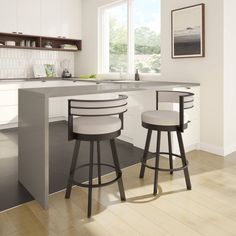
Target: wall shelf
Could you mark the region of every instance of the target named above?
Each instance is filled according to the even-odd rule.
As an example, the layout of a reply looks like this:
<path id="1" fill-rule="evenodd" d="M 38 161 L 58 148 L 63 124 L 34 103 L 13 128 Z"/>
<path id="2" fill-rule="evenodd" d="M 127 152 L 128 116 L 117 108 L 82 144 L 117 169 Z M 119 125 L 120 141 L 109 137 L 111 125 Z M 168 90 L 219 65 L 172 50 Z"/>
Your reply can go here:
<path id="1" fill-rule="evenodd" d="M 4 48 L 23 49 L 39 50 L 60 51 L 66 51 L 75 52 L 81 50 L 82 50 L 82 41 L 78 39 L 71 39 L 59 37 L 58 38 L 41 36 L 36 36 L 28 35 L 13 33 L 12 34 L 6 33 L 0 33 L 0 43 L 6 44 L 4 43 L 7 41 L 15 41 L 16 45 L 17 46 L 12 46 L 0 45 L 0 48 Z M 35 47 L 20 46 L 20 44 L 23 39 L 26 43 L 26 41 L 35 42 Z M 59 46 L 64 44 L 67 44 L 76 46 L 78 50 L 70 49 L 64 49 Z M 52 48 L 46 48 L 45 46 L 47 42 L 51 42 Z"/>

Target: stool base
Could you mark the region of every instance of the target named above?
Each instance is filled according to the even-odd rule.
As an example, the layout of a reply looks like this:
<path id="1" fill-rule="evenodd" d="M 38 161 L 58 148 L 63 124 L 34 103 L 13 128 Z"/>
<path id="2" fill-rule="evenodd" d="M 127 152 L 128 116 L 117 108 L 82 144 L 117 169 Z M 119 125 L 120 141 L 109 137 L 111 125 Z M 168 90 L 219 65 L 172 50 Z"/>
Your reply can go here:
<path id="1" fill-rule="evenodd" d="M 172 153 L 171 132 L 174 132 L 172 131 L 166 131 L 168 134 L 168 142 L 169 152 L 160 152 L 161 136 L 161 132 L 163 132 L 163 130 L 157 130 L 157 140 L 156 151 L 155 166 L 153 166 L 147 165 L 147 157 L 150 145 L 151 137 L 152 133 L 152 129 L 148 129 L 145 147 L 144 152 L 142 159 L 141 168 L 139 177 L 144 179 L 145 169 L 146 167 L 155 171 L 154 176 L 154 187 L 153 194 L 155 195 L 157 194 L 158 178 L 158 173 L 159 171 L 163 171 L 170 172 L 170 174 L 173 174 L 173 172 L 182 170 L 184 171 L 186 186 L 187 186 L 187 190 L 191 190 L 191 183 L 188 168 L 188 162 L 186 158 L 181 131 L 177 130 L 173 130 L 177 133 L 178 143 L 179 143 L 180 155 L 179 155 Z M 169 160 L 170 168 L 166 169 L 162 168 L 159 167 L 159 162 L 160 156 L 161 154 L 165 154 L 169 155 Z M 182 161 L 182 167 L 177 168 L 173 168 L 173 156 L 180 158 Z"/>
<path id="2" fill-rule="evenodd" d="M 124 188 L 122 178 L 122 174 L 119 163 L 116 147 L 115 143 L 115 139 L 110 139 L 110 143 L 114 165 L 107 164 L 105 163 L 101 163 L 100 146 L 100 141 L 97 140 L 97 163 L 94 163 L 93 157 L 94 155 L 94 141 L 90 141 L 90 159 L 89 163 L 79 166 L 77 166 L 78 154 L 79 154 L 80 140 L 76 140 L 73 157 L 72 159 L 70 171 L 70 175 L 68 180 L 65 198 L 68 199 L 70 198 L 72 186 L 74 184 L 78 186 L 88 188 L 88 204 L 87 217 L 89 218 L 91 217 L 92 207 L 92 189 L 95 188 L 106 186 L 110 184 L 112 184 L 117 181 L 119 189 L 121 201 L 125 201 L 126 200 Z M 106 166 L 115 169 L 116 173 L 116 178 L 108 182 L 102 183 L 101 176 L 101 166 Z M 79 182 L 74 179 L 75 171 L 88 166 L 89 168 L 89 179 L 88 184 L 82 183 Z M 97 165 L 98 171 L 98 184 L 93 184 L 93 167 Z"/>

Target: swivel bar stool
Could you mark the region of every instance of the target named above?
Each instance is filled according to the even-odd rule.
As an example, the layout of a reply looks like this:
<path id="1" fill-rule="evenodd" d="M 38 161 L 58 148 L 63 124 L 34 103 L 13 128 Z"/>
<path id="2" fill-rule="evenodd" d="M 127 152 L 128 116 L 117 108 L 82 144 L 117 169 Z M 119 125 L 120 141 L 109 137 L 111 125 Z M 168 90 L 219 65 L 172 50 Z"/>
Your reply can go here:
<path id="1" fill-rule="evenodd" d="M 69 140 L 76 140 L 70 171 L 65 197 L 66 199 L 70 198 L 71 190 L 73 184 L 83 187 L 88 188 L 88 207 L 87 214 L 88 218 L 91 217 L 92 205 L 92 188 L 102 187 L 115 182 L 118 181 L 118 185 L 120 194 L 121 201 L 126 201 L 122 178 L 122 174 L 119 163 L 115 142 L 115 138 L 119 136 L 123 127 L 123 116 L 127 109 L 127 96 L 123 95 L 119 95 L 117 98 L 108 100 L 69 100 L 68 103 L 68 130 Z M 101 163 L 100 146 L 100 142 L 105 140 L 109 140 L 110 142 L 114 165 L 103 163 Z M 79 151 L 81 141 L 90 141 L 90 154 L 89 163 L 77 167 L 77 162 Z M 110 167 L 116 171 L 116 178 L 108 182 L 102 183 L 101 172 L 101 166 Z M 89 177 L 88 184 L 79 182 L 74 179 L 75 171 L 85 167 L 89 167 Z M 98 184 L 93 183 L 93 174 L 94 166 L 96 166 L 98 171 Z M 94 141 L 97 145 L 97 163 L 94 163 Z"/>
<path id="2" fill-rule="evenodd" d="M 188 168 L 188 164 L 183 143 L 182 134 L 187 127 L 189 122 L 186 115 L 184 114 L 184 110 L 193 108 L 193 98 L 194 94 L 188 92 L 166 91 L 156 91 L 156 111 L 147 111 L 142 113 L 142 126 L 147 129 L 148 129 L 145 147 L 143 157 L 141 163 L 140 178 L 144 178 L 145 167 L 155 170 L 154 179 L 154 189 L 153 194 L 156 195 L 157 193 L 158 179 L 158 171 L 166 171 L 171 173 L 172 175 L 174 171 L 178 171 L 183 170 L 184 172 L 187 189 L 191 191 L 191 183 Z M 157 131 L 157 138 L 156 155 L 155 166 L 151 166 L 147 164 L 147 157 L 149 149 L 152 131 Z M 160 152 L 161 136 L 161 132 L 167 132 L 168 136 L 168 144 L 169 152 Z M 179 103 L 179 111 L 163 110 L 159 110 L 159 103 Z M 172 147 L 171 132 L 176 132 L 178 140 L 180 152 L 180 155 L 172 153 Z M 160 154 L 164 154 L 169 155 L 169 162 L 170 168 L 168 169 L 160 168 L 159 165 Z M 181 158 L 182 162 L 182 167 L 177 168 L 173 168 L 173 156 Z"/>

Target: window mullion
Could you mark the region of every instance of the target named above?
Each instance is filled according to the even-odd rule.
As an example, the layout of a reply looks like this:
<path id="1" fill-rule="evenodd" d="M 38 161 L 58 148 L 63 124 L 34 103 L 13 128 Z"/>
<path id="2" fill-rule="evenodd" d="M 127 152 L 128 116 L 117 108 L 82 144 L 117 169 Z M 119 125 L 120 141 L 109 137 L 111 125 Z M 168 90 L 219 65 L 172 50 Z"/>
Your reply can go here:
<path id="1" fill-rule="evenodd" d="M 128 19 L 127 23 L 128 37 L 128 73 L 132 74 L 133 72 L 134 74 L 135 66 L 134 62 L 135 54 L 135 40 L 134 36 L 135 32 L 134 27 L 134 0 L 127 0 L 128 8 L 127 6 L 128 12 Z"/>

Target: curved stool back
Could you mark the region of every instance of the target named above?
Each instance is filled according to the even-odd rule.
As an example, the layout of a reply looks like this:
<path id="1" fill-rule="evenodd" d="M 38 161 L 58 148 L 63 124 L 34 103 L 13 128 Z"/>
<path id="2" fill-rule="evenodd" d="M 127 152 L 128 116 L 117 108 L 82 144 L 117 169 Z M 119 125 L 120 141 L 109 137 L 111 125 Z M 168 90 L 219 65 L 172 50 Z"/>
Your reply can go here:
<path id="1" fill-rule="evenodd" d="M 158 111 L 159 107 L 159 103 L 175 103 L 179 104 L 179 124 L 181 132 L 185 131 L 184 130 L 184 110 L 193 108 L 194 106 L 194 94 L 189 92 L 173 91 L 156 91 L 156 108 Z"/>
<path id="2" fill-rule="evenodd" d="M 69 115 L 80 116 L 101 116 L 116 115 L 122 113 L 124 113 L 127 109 L 127 98 L 129 98 L 125 95 L 119 95 L 119 97 L 114 99 L 104 100 L 72 100 L 74 99 L 69 100 Z"/>
<path id="3" fill-rule="evenodd" d="M 79 116 L 91 117 L 108 116 L 118 115 L 121 120 L 122 124 L 122 129 L 123 127 L 123 115 L 127 110 L 127 102 L 128 96 L 124 95 L 119 95 L 117 98 L 104 100 L 96 100 L 72 99 L 68 100 L 68 139 L 71 140 L 75 138 L 75 135 L 73 135 L 73 121 L 74 117 Z"/>

